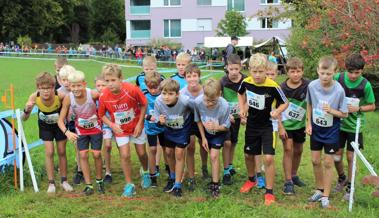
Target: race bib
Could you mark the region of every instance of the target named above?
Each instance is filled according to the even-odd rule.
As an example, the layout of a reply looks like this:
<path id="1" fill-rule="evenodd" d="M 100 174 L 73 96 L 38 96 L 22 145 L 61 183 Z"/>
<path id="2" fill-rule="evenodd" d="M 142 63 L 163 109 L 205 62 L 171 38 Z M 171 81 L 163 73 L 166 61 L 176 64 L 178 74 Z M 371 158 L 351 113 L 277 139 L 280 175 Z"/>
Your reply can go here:
<path id="1" fill-rule="evenodd" d="M 350 105 L 354 107 L 359 107 L 360 100 L 361 99 L 357 98 L 346 97 L 347 105 Z"/>
<path id="2" fill-rule="evenodd" d="M 332 115 L 325 112 L 321 109 L 313 109 L 313 116 L 312 114 L 313 119 L 313 123 L 321 127 L 331 127 L 333 124 L 333 117 Z"/>
<path id="3" fill-rule="evenodd" d="M 265 106 L 265 97 L 264 95 L 260 95 L 250 91 L 248 91 L 246 92 L 247 100 L 249 107 L 255 108 L 255 109 L 259 110 L 263 110 Z"/>
<path id="4" fill-rule="evenodd" d="M 116 112 L 114 113 L 115 121 L 116 124 L 121 125 L 130 123 L 135 117 L 135 114 L 134 109 L 129 109 L 131 110 L 120 112 Z"/>
<path id="5" fill-rule="evenodd" d="M 79 118 L 78 119 L 78 126 L 85 129 L 91 129 L 97 126 L 98 126 L 98 120 L 96 115 L 94 115 L 87 119 Z"/>
<path id="6" fill-rule="evenodd" d="M 46 115 L 44 113 L 40 112 L 39 115 L 39 119 L 46 123 L 47 124 L 55 124 L 57 123 L 59 118 L 59 114 L 57 113 Z"/>
<path id="7" fill-rule="evenodd" d="M 230 111 L 230 116 L 231 114 L 234 118 L 238 118 L 239 117 L 239 113 L 240 111 L 238 103 L 229 103 Z"/>
<path id="8" fill-rule="evenodd" d="M 290 103 L 287 109 L 282 113 L 283 115 L 283 121 L 286 120 L 290 119 L 293 120 L 302 121 L 306 113 L 306 110 L 303 108 L 297 105 L 290 102 Z"/>
<path id="9" fill-rule="evenodd" d="M 184 124 L 184 120 L 183 116 L 177 115 L 170 115 L 172 116 L 168 116 L 166 121 L 166 125 L 171 128 L 175 129 L 179 129 L 183 128 Z"/>

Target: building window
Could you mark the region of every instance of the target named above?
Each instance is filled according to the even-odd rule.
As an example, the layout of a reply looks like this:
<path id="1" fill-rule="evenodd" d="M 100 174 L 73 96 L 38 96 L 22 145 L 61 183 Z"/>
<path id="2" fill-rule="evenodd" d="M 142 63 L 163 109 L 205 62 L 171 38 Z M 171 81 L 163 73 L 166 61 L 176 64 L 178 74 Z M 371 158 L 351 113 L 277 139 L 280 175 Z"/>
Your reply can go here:
<path id="1" fill-rule="evenodd" d="M 197 19 L 197 30 L 200 31 L 212 31 L 212 19 L 210 18 L 205 18 L 203 19 Z"/>
<path id="2" fill-rule="evenodd" d="M 177 19 L 179 20 L 164 20 L 164 37 L 181 37 L 181 20 Z"/>
<path id="3" fill-rule="evenodd" d="M 280 2 L 280 0 L 260 0 L 260 3 L 263 4 L 279 4 Z"/>
<path id="4" fill-rule="evenodd" d="M 227 9 L 228 11 L 232 10 L 239 11 L 245 11 L 245 1 L 243 0 L 228 0 Z"/>
<path id="5" fill-rule="evenodd" d="M 181 4 L 181 0 L 164 0 L 164 6 L 180 6 Z"/>
<path id="6" fill-rule="evenodd" d="M 277 20 L 270 18 L 261 18 L 260 20 L 261 24 L 261 28 L 264 29 L 278 28 L 278 20 Z"/>
<path id="7" fill-rule="evenodd" d="M 212 4 L 212 0 L 197 0 L 197 5 L 204 6 L 208 6 Z"/>

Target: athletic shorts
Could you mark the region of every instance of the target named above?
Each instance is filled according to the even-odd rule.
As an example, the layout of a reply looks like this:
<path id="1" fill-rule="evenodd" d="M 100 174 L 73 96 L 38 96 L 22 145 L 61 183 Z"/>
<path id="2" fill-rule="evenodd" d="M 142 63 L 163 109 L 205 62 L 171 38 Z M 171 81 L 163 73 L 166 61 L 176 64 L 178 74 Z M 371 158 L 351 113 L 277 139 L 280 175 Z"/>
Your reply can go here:
<path id="1" fill-rule="evenodd" d="M 235 119 L 235 123 L 231 123 L 230 127 L 228 133 L 229 131 L 229 133 L 226 138 L 226 140 L 230 140 L 232 144 L 237 144 L 238 140 L 239 132 L 240 127 L 241 119 Z"/>
<path id="2" fill-rule="evenodd" d="M 55 141 L 59 141 L 66 140 L 67 138 L 64 134 L 59 128 L 57 125 L 52 125 L 52 127 L 48 129 L 47 128 L 43 128 L 39 127 L 39 138 L 44 141 L 54 141 L 55 138 Z"/>
<path id="3" fill-rule="evenodd" d="M 103 130 L 103 139 L 112 139 L 113 135 L 113 133 L 111 129 L 107 128 L 103 128 L 102 132 Z"/>
<path id="4" fill-rule="evenodd" d="M 261 155 L 263 151 L 264 156 L 265 155 L 275 155 L 275 148 L 277 137 L 276 131 L 275 133 L 271 127 L 268 128 L 256 129 L 248 129 L 247 127 L 245 134 L 245 140 L 244 153 L 250 155 Z"/>
<path id="5" fill-rule="evenodd" d="M 169 140 L 165 139 L 165 143 L 164 147 L 173 148 L 177 148 L 175 147 L 181 148 L 183 149 L 187 147 L 189 143 L 188 142 L 186 143 L 179 143 L 173 142 Z"/>
<path id="6" fill-rule="evenodd" d="M 79 135 L 78 139 L 77 140 L 77 146 L 80 152 L 81 151 L 89 150 L 90 143 L 91 145 L 91 149 L 94 150 L 101 151 L 102 145 L 103 134 L 101 132 L 100 134 L 88 135 Z"/>
<path id="7" fill-rule="evenodd" d="M 209 133 L 205 131 L 205 136 L 207 140 L 208 143 L 208 147 L 214 149 L 221 149 L 223 146 L 226 138 L 229 132 L 230 131 L 224 132 L 220 132 L 215 135 L 209 134 Z"/>
<path id="8" fill-rule="evenodd" d="M 143 129 L 139 137 L 128 136 L 116 137 L 115 136 L 116 142 L 118 146 L 119 147 L 123 146 L 131 142 L 135 144 L 145 144 L 146 142 L 146 134 L 144 130 Z"/>
<path id="9" fill-rule="evenodd" d="M 302 129 L 294 130 L 286 130 L 288 137 L 288 138 L 293 139 L 293 142 L 296 143 L 304 143 L 306 139 L 305 128 L 300 128 Z"/>
<path id="10" fill-rule="evenodd" d="M 196 122 L 193 122 L 191 126 L 190 132 L 190 136 L 194 135 L 199 139 L 201 139 L 201 135 Z"/>
<path id="11" fill-rule="evenodd" d="M 160 133 L 156 135 L 147 135 L 147 140 L 150 147 L 156 147 L 158 144 L 158 140 L 159 138 L 159 142 L 161 146 L 164 146 L 165 142 L 165 139 L 163 131 L 162 133 Z"/>
<path id="12" fill-rule="evenodd" d="M 339 147 L 338 143 L 332 144 L 334 143 L 328 143 L 320 142 L 316 140 L 312 139 L 312 137 L 311 136 L 310 145 L 311 151 L 320 151 L 324 148 L 325 155 L 326 154 L 330 154 L 330 155 L 334 154 L 338 151 Z"/>
<path id="13" fill-rule="evenodd" d="M 345 144 L 347 144 L 347 148 L 346 149 L 349 151 L 354 152 L 354 150 L 352 146 L 351 147 L 351 142 L 354 142 L 355 140 L 355 133 L 346 132 L 344 131 L 340 131 L 340 137 L 339 144 L 339 148 L 344 149 L 345 147 Z M 363 150 L 363 137 L 362 133 L 359 133 L 358 137 L 359 149 Z"/>

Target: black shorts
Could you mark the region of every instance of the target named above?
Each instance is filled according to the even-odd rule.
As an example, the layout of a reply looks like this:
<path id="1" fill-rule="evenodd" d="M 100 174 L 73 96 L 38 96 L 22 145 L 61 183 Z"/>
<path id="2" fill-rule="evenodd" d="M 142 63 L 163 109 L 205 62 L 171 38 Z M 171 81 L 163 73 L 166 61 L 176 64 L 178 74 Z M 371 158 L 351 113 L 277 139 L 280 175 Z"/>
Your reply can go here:
<path id="1" fill-rule="evenodd" d="M 241 119 L 235 119 L 235 123 L 231 123 L 229 130 L 229 134 L 227 135 L 226 140 L 230 140 L 232 144 L 237 144 L 239 135 L 239 131 L 240 127 Z"/>
<path id="2" fill-rule="evenodd" d="M 340 149 L 344 149 L 345 148 L 345 144 L 347 144 L 347 150 L 353 152 L 354 152 L 354 150 L 352 146 L 351 147 L 351 142 L 354 142 L 355 140 L 355 133 L 346 132 L 341 130 L 340 133 L 339 147 Z M 362 149 L 363 151 L 363 137 L 362 133 L 359 133 L 358 137 L 359 149 Z"/>
<path id="3" fill-rule="evenodd" d="M 183 144 L 179 143 L 173 142 L 169 140 L 166 139 L 165 141 L 165 145 L 163 146 L 170 148 L 174 148 L 178 147 L 179 148 L 183 148 L 183 149 L 187 147 L 188 146 L 188 142 L 186 143 L 181 143 Z"/>
<path id="4" fill-rule="evenodd" d="M 293 139 L 293 142 L 296 143 L 304 143 L 306 139 L 305 128 L 300 128 L 302 129 L 294 130 L 286 130 L 288 137 L 289 138 Z"/>
<path id="5" fill-rule="evenodd" d="M 75 122 L 76 121 L 70 121 L 67 123 L 66 124 L 67 129 L 70 129 L 68 130 L 74 133 L 76 133 Z"/>
<path id="6" fill-rule="evenodd" d="M 310 145 L 311 151 L 320 151 L 324 148 L 325 155 L 326 154 L 334 154 L 338 151 L 339 147 L 338 143 L 332 144 L 334 143 L 327 143 L 321 142 L 314 140 L 311 136 Z"/>
<path id="7" fill-rule="evenodd" d="M 102 145 L 102 141 L 103 135 L 101 132 L 100 134 L 90 135 L 79 135 L 78 139 L 77 140 L 77 146 L 79 150 L 80 151 L 89 150 L 89 145 L 91 142 L 91 149 L 94 150 L 101 151 Z"/>
<path id="8" fill-rule="evenodd" d="M 156 147 L 158 144 L 158 140 L 159 138 L 159 142 L 161 146 L 164 146 L 165 144 L 165 139 L 163 131 L 162 133 L 160 133 L 156 135 L 147 135 L 147 137 L 148 143 L 150 147 Z"/>
<path id="9" fill-rule="evenodd" d="M 211 149 L 218 149 L 218 150 L 222 148 L 224 144 L 226 137 L 228 137 L 229 133 L 229 131 L 225 132 L 220 132 L 215 135 L 212 135 L 205 131 L 205 135 L 208 143 L 208 147 Z"/>
<path id="10" fill-rule="evenodd" d="M 262 155 L 262 150 L 264 155 L 275 155 L 275 147 L 277 138 L 276 134 L 271 127 L 270 128 L 254 129 L 248 129 L 247 127 L 245 134 L 245 141 L 244 152 L 245 154 L 254 155 Z"/>
<path id="11" fill-rule="evenodd" d="M 46 128 L 39 128 L 39 138 L 44 141 L 54 141 L 55 138 L 55 141 L 59 141 L 66 140 L 67 138 L 64 134 L 59 128 L 56 124 L 56 126 L 54 125 L 55 126 L 50 126 L 52 127 L 48 129 Z"/>

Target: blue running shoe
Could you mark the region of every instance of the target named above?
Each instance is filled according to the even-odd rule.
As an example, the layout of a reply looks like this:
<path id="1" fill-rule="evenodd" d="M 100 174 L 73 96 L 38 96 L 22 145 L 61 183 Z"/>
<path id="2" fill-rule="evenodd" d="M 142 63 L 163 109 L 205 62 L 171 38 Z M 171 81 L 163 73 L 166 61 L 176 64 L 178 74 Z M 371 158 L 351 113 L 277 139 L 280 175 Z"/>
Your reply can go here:
<path id="1" fill-rule="evenodd" d="M 257 176 L 257 188 L 261 189 L 265 188 L 265 178 L 263 176 L 259 176 L 258 178 Z"/>
<path id="2" fill-rule="evenodd" d="M 123 197 L 127 197 L 129 198 L 133 197 L 136 193 L 135 189 L 135 185 L 131 183 L 127 184 L 126 184 L 124 188 L 124 191 L 122 195 Z"/>
<path id="3" fill-rule="evenodd" d="M 147 189 L 147 188 L 151 187 L 152 181 L 151 182 L 150 174 L 148 173 L 143 173 L 141 181 L 141 185 L 143 189 Z"/>

